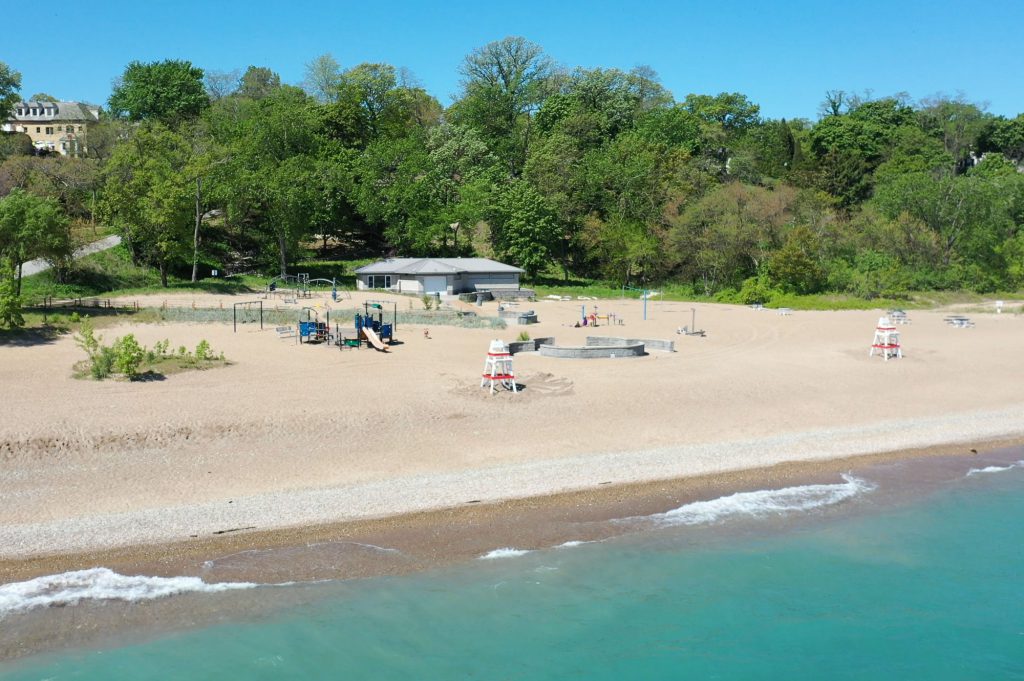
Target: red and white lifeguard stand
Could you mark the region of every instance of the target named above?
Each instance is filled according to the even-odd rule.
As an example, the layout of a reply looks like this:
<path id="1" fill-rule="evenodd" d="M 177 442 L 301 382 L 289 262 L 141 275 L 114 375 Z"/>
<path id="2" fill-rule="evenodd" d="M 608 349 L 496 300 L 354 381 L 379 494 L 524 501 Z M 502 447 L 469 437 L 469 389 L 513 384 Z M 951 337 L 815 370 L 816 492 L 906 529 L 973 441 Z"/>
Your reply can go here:
<path id="1" fill-rule="evenodd" d="M 514 392 L 518 392 L 513 368 L 512 355 L 503 341 L 494 339 L 490 344 L 487 355 L 482 376 L 481 387 L 489 386 L 491 395 L 495 392 L 496 384 Z"/>
<path id="2" fill-rule="evenodd" d="M 869 357 L 873 357 L 876 353 L 883 357 L 886 362 L 890 357 L 898 358 L 902 358 L 900 334 L 895 325 L 888 317 L 880 317 L 878 322 L 869 354 Z"/>

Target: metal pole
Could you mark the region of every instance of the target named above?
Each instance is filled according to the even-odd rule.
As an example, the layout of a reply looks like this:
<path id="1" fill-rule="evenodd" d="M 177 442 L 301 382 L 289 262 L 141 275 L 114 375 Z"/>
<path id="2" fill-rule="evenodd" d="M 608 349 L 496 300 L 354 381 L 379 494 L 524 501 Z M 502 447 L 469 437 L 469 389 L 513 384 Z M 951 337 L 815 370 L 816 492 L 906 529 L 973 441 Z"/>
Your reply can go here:
<path id="1" fill-rule="evenodd" d="M 648 294 L 648 290 L 644 289 L 642 292 L 643 298 L 643 318 L 645 322 L 647 319 L 647 308 Z"/>

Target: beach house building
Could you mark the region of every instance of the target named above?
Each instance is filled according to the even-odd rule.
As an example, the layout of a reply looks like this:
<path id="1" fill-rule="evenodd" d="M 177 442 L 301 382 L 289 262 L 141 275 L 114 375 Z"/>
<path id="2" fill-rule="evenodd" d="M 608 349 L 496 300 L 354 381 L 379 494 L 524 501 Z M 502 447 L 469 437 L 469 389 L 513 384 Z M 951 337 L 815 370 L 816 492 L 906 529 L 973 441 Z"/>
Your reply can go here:
<path id="1" fill-rule="evenodd" d="M 403 293 L 428 294 L 455 294 L 487 290 L 506 289 L 519 290 L 522 269 L 485 258 L 392 258 L 379 261 L 356 269 L 357 289 L 382 289 Z"/>
<path id="2" fill-rule="evenodd" d="M 88 129 L 99 121 L 99 106 L 77 102 L 22 101 L 15 104 L 7 121 L 0 122 L 0 127 L 3 131 L 27 134 L 37 152 L 54 152 L 67 156 L 76 156 L 85 152 Z"/>

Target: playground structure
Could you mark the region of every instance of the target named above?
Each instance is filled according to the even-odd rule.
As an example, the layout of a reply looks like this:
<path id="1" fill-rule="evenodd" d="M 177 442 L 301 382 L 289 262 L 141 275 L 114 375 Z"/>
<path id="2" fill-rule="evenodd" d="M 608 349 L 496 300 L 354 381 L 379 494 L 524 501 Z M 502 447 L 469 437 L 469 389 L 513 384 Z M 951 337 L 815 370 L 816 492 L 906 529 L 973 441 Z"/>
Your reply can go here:
<path id="1" fill-rule="evenodd" d="M 577 325 L 584 327 L 598 327 L 602 321 L 606 325 L 623 325 L 624 321 L 617 317 L 616 313 L 610 313 L 600 314 L 597 305 L 593 305 L 590 313 L 588 315 L 586 303 L 581 306 L 581 318 Z"/>
<path id="2" fill-rule="evenodd" d="M 302 307 L 299 312 L 298 327 L 298 343 L 321 343 L 330 342 L 332 338 L 330 331 L 330 309 L 326 309 L 326 317 L 324 321 L 320 320 L 319 312 L 311 307 Z"/>
<path id="3" fill-rule="evenodd" d="M 355 313 L 355 330 L 359 341 L 365 340 L 369 345 L 380 351 L 386 351 L 385 341 L 389 346 L 395 339 L 395 330 L 397 326 L 397 304 L 393 302 L 381 301 L 365 301 L 364 306 L 364 314 Z M 392 308 L 389 322 L 385 322 L 384 317 L 385 306 L 390 304 Z"/>
<path id="4" fill-rule="evenodd" d="M 263 302 L 259 300 L 255 301 L 251 301 L 234 303 L 232 312 L 233 320 L 233 331 L 237 333 L 238 324 L 254 323 L 258 319 L 261 331 L 263 328 Z"/>
<path id="5" fill-rule="evenodd" d="M 494 339 L 490 344 L 485 361 L 480 387 L 489 386 L 489 391 L 493 396 L 496 386 L 501 386 L 514 393 L 518 392 L 513 365 L 512 355 L 503 341 Z"/>
<path id="6" fill-rule="evenodd" d="M 869 352 L 869 357 L 873 357 L 876 352 L 882 356 L 886 362 L 891 357 L 898 358 L 902 358 L 900 335 L 892 321 L 887 317 L 881 317 L 878 321 L 870 351 Z"/>

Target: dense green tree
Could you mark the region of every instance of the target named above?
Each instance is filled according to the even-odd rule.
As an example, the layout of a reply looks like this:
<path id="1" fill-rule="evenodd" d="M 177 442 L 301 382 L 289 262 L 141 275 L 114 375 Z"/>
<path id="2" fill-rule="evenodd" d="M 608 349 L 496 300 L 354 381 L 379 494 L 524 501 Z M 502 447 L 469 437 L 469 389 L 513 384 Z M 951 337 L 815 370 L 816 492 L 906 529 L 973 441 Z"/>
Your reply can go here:
<path id="1" fill-rule="evenodd" d="M 14 298 L 7 302 L 8 309 L 16 309 L 21 291 L 21 267 L 23 263 L 38 258 L 45 258 L 59 270 L 63 270 L 71 256 L 72 248 L 67 218 L 57 201 L 51 198 L 41 197 L 21 189 L 15 189 L 0 201 L 0 260 L 6 259 L 12 264 L 11 273 L 14 277 L 13 292 Z M 13 316 L 8 318 L 9 323 Z"/>
<path id="2" fill-rule="evenodd" d="M 236 94 L 253 99 L 262 99 L 281 86 L 280 76 L 269 68 L 250 65 L 241 77 Z"/>
<path id="3" fill-rule="evenodd" d="M 681 106 L 706 122 L 719 124 L 725 131 L 730 133 L 746 130 L 758 123 L 760 110 L 758 105 L 750 102 L 748 98 L 740 93 L 721 93 L 716 96 L 692 94 L 688 95 Z"/>
<path id="4" fill-rule="evenodd" d="M 21 74 L 13 69 L 5 63 L 0 60 L 0 120 L 8 120 L 11 114 L 12 109 L 19 99 L 19 92 L 21 85 Z"/>
<path id="5" fill-rule="evenodd" d="M 998 151 L 1012 161 L 1018 164 L 1024 163 L 1024 114 L 1020 114 L 1015 118 L 1010 120 L 1001 117 L 990 120 L 980 135 L 979 144 L 981 151 Z"/>
<path id="6" fill-rule="evenodd" d="M 104 189 L 100 209 L 105 219 L 118 230 L 136 260 L 159 268 L 162 286 L 167 286 L 170 267 L 187 262 L 193 227 L 193 184 L 185 171 L 190 159 L 190 149 L 187 139 L 157 121 L 144 123 L 128 141 L 118 146 L 104 168 Z"/>
<path id="7" fill-rule="evenodd" d="M 808 227 L 801 225 L 791 230 L 787 236 L 784 245 L 771 256 L 769 267 L 771 275 L 771 281 L 786 291 L 802 294 L 817 293 L 825 283 L 825 272 L 820 263 L 822 246 L 819 239 Z"/>
<path id="8" fill-rule="evenodd" d="M 953 159 L 958 168 L 962 171 L 970 164 L 970 154 L 978 150 L 978 140 L 985 128 L 988 118 L 979 107 L 960 98 L 938 97 L 927 101 L 918 112 L 921 128 L 927 133 L 942 141 L 945 150 Z"/>
<path id="9" fill-rule="evenodd" d="M 473 127 L 481 133 L 498 157 L 506 163 L 508 171 L 512 176 L 519 176 L 525 165 L 531 140 L 532 116 L 543 102 L 553 66 L 541 47 L 521 37 L 509 37 L 476 49 L 468 55 L 460 68 L 463 92 L 460 100 L 454 107 L 456 121 Z"/>
<path id="10" fill-rule="evenodd" d="M 109 111 L 115 116 L 137 121 L 153 119 L 167 125 L 173 125 L 196 117 L 209 105 L 209 99 L 203 84 L 204 71 L 184 60 L 166 60 L 158 62 L 144 63 L 136 61 L 130 63 L 115 86 L 108 102 Z"/>
<path id="11" fill-rule="evenodd" d="M 34 94 L 30 97 L 30 101 L 55 102 L 59 101 L 53 96 L 43 92 Z"/>
<path id="12" fill-rule="evenodd" d="M 527 181 L 517 180 L 507 184 L 496 191 L 488 216 L 491 227 L 491 236 L 497 253 L 525 270 L 528 279 L 532 279 L 550 264 L 552 255 L 560 236 L 555 216 L 540 194 Z"/>

